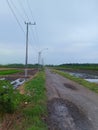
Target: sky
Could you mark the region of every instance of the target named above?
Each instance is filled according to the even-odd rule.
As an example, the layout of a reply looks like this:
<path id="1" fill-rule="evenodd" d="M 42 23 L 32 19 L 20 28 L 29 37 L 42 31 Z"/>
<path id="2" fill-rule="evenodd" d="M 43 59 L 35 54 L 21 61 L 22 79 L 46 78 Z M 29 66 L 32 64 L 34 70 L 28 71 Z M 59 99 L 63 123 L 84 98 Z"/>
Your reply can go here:
<path id="1" fill-rule="evenodd" d="M 98 0 L 0 0 L 0 64 L 21 63 L 25 63 L 26 33 L 26 24 L 23 22 L 29 22 L 33 23 L 36 22 L 36 25 L 29 25 L 29 42 L 28 59 L 28 63 L 38 63 L 38 52 L 41 51 L 41 59 L 43 59 L 45 65 L 46 64 L 52 64 L 77 63 L 98 63 Z M 15 15 L 12 14 L 11 7 L 14 12 Z M 9 3 L 11 8 L 9 8 L 8 1 Z M 18 20 L 18 22 L 17 23 L 16 16 Z"/>

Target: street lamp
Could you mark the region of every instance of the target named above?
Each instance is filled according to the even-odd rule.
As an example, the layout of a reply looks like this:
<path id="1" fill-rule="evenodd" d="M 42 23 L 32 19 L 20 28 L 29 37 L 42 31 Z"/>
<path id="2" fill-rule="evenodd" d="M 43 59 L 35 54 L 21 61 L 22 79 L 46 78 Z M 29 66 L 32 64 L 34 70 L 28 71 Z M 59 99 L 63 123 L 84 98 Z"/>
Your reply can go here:
<path id="1" fill-rule="evenodd" d="M 40 68 L 41 60 L 41 55 L 43 51 L 48 50 L 48 48 L 46 48 L 42 49 L 42 50 L 38 52 L 38 68 Z"/>

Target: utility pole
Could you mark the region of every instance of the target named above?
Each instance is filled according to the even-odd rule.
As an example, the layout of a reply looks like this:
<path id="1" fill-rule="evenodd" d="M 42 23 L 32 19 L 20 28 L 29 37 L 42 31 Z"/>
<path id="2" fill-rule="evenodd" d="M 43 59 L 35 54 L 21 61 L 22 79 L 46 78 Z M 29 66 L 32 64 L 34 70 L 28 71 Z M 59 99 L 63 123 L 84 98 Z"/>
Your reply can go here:
<path id="1" fill-rule="evenodd" d="M 28 63 L 28 39 L 29 29 L 29 25 L 36 25 L 35 21 L 33 24 L 30 22 L 25 22 L 26 26 L 26 51 L 25 64 L 25 78 L 27 78 L 28 74 L 28 65 L 27 67 Z"/>
<path id="2" fill-rule="evenodd" d="M 40 70 L 40 64 L 41 56 L 41 52 L 42 51 L 38 52 L 38 70 Z"/>
<path id="3" fill-rule="evenodd" d="M 46 48 L 42 49 L 42 50 L 38 52 L 38 70 L 40 70 L 41 60 L 41 55 L 44 50 L 48 50 L 48 48 Z"/>
<path id="4" fill-rule="evenodd" d="M 44 69 L 44 59 L 42 57 L 42 66 Z"/>

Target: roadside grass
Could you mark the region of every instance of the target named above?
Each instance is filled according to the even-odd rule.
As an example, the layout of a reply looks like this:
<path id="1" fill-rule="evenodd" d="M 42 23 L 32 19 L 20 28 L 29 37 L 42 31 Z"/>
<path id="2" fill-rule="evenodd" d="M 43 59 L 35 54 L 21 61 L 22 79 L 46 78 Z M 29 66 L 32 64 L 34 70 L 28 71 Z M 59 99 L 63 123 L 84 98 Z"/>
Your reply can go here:
<path id="1" fill-rule="evenodd" d="M 23 130 L 21 129 L 26 130 L 48 130 L 46 123 L 47 111 L 47 100 L 46 96 L 45 81 L 45 75 L 44 71 L 39 71 L 41 72 L 38 72 L 36 76 L 31 80 L 25 83 L 25 89 L 24 104 L 21 109 L 22 110 L 19 110 L 23 117 L 22 118 L 21 123 L 20 121 L 17 125 L 17 123 L 14 124 L 14 128 L 10 130 Z"/>
<path id="2" fill-rule="evenodd" d="M 14 74 L 20 72 L 22 72 L 22 70 L 14 69 L 9 69 L 7 70 L 0 70 L 0 75 L 7 75 Z"/>
<path id="3" fill-rule="evenodd" d="M 76 77 L 64 72 L 57 70 L 53 69 L 52 71 L 55 73 L 57 73 L 63 76 L 64 77 L 74 81 L 80 84 L 81 85 L 82 85 L 87 88 L 88 88 L 93 91 L 97 93 L 98 93 L 98 84 L 94 83 L 91 83 L 83 79 L 79 78 Z"/>

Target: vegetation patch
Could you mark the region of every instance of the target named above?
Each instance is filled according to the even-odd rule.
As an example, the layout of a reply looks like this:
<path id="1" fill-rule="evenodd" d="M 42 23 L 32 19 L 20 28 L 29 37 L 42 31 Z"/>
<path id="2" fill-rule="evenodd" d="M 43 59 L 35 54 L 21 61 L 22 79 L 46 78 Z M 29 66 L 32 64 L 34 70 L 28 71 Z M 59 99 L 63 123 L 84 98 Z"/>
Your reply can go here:
<path id="1" fill-rule="evenodd" d="M 41 72 L 37 73 L 37 75 L 32 79 L 25 83 L 24 88 L 24 93 L 22 97 L 22 101 L 18 109 L 14 113 L 12 116 L 12 124 L 8 130 L 23 130 L 21 129 L 26 130 L 48 130 L 46 123 L 47 111 L 47 100 L 46 96 L 45 81 L 45 74 L 42 70 Z"/>
<path id="2" fill-rule="evenodd" d="M 46 101 L 47 101 L 46 95 L 45 82 L 45 75 L 43 71 L 42 71 L 38 73 L 36 77 L 34 77 L 34 79 L 26 83 L 26 88 L 25 86 L 26 94 L 30 96 L 27 107 L 23 110 L 24 115 L 26 120 L 25 119 L 25 124 L 24 124 L 26 128 L 23 130 L 47 130 L 47 127 L 45 123 L 45 120 L 47 113 Z"/>
<path id="3" fill-rule="evenodd" d="M 6 70 L 0 70 L 0 75 L 8 75 L 13 74 L 24 71 L 22 70 L 10 69 Z"/>
<path id="4" fill-rule="evenodd" d="M 1 80 L 0 83 L 0 130 L 11 130 L 9 129 L 12 122 L 14 118 L 13 119 L 14 114 L 19 108 L 19 106 L 23 99 L 23 97 L 19 92 L 19 91 L 12 88 L 14 87 L 10 84 L 11 83 L 5 80 Z"/>
<path id="5" fill-rule="evenodd" d="M 88 88 L 93 91 L 97 93 L 98 93 L 98 84 L 94 83 L 91 83 L 87 81 L 80 78 L 75 77 L 67 73 L 59 71 L 60 70 L 53 70 L 53 72 L 57 73 L 63 76 L 64 77 L 65 77 L 78 83 L 82 85 L 87 88 Z"/>

